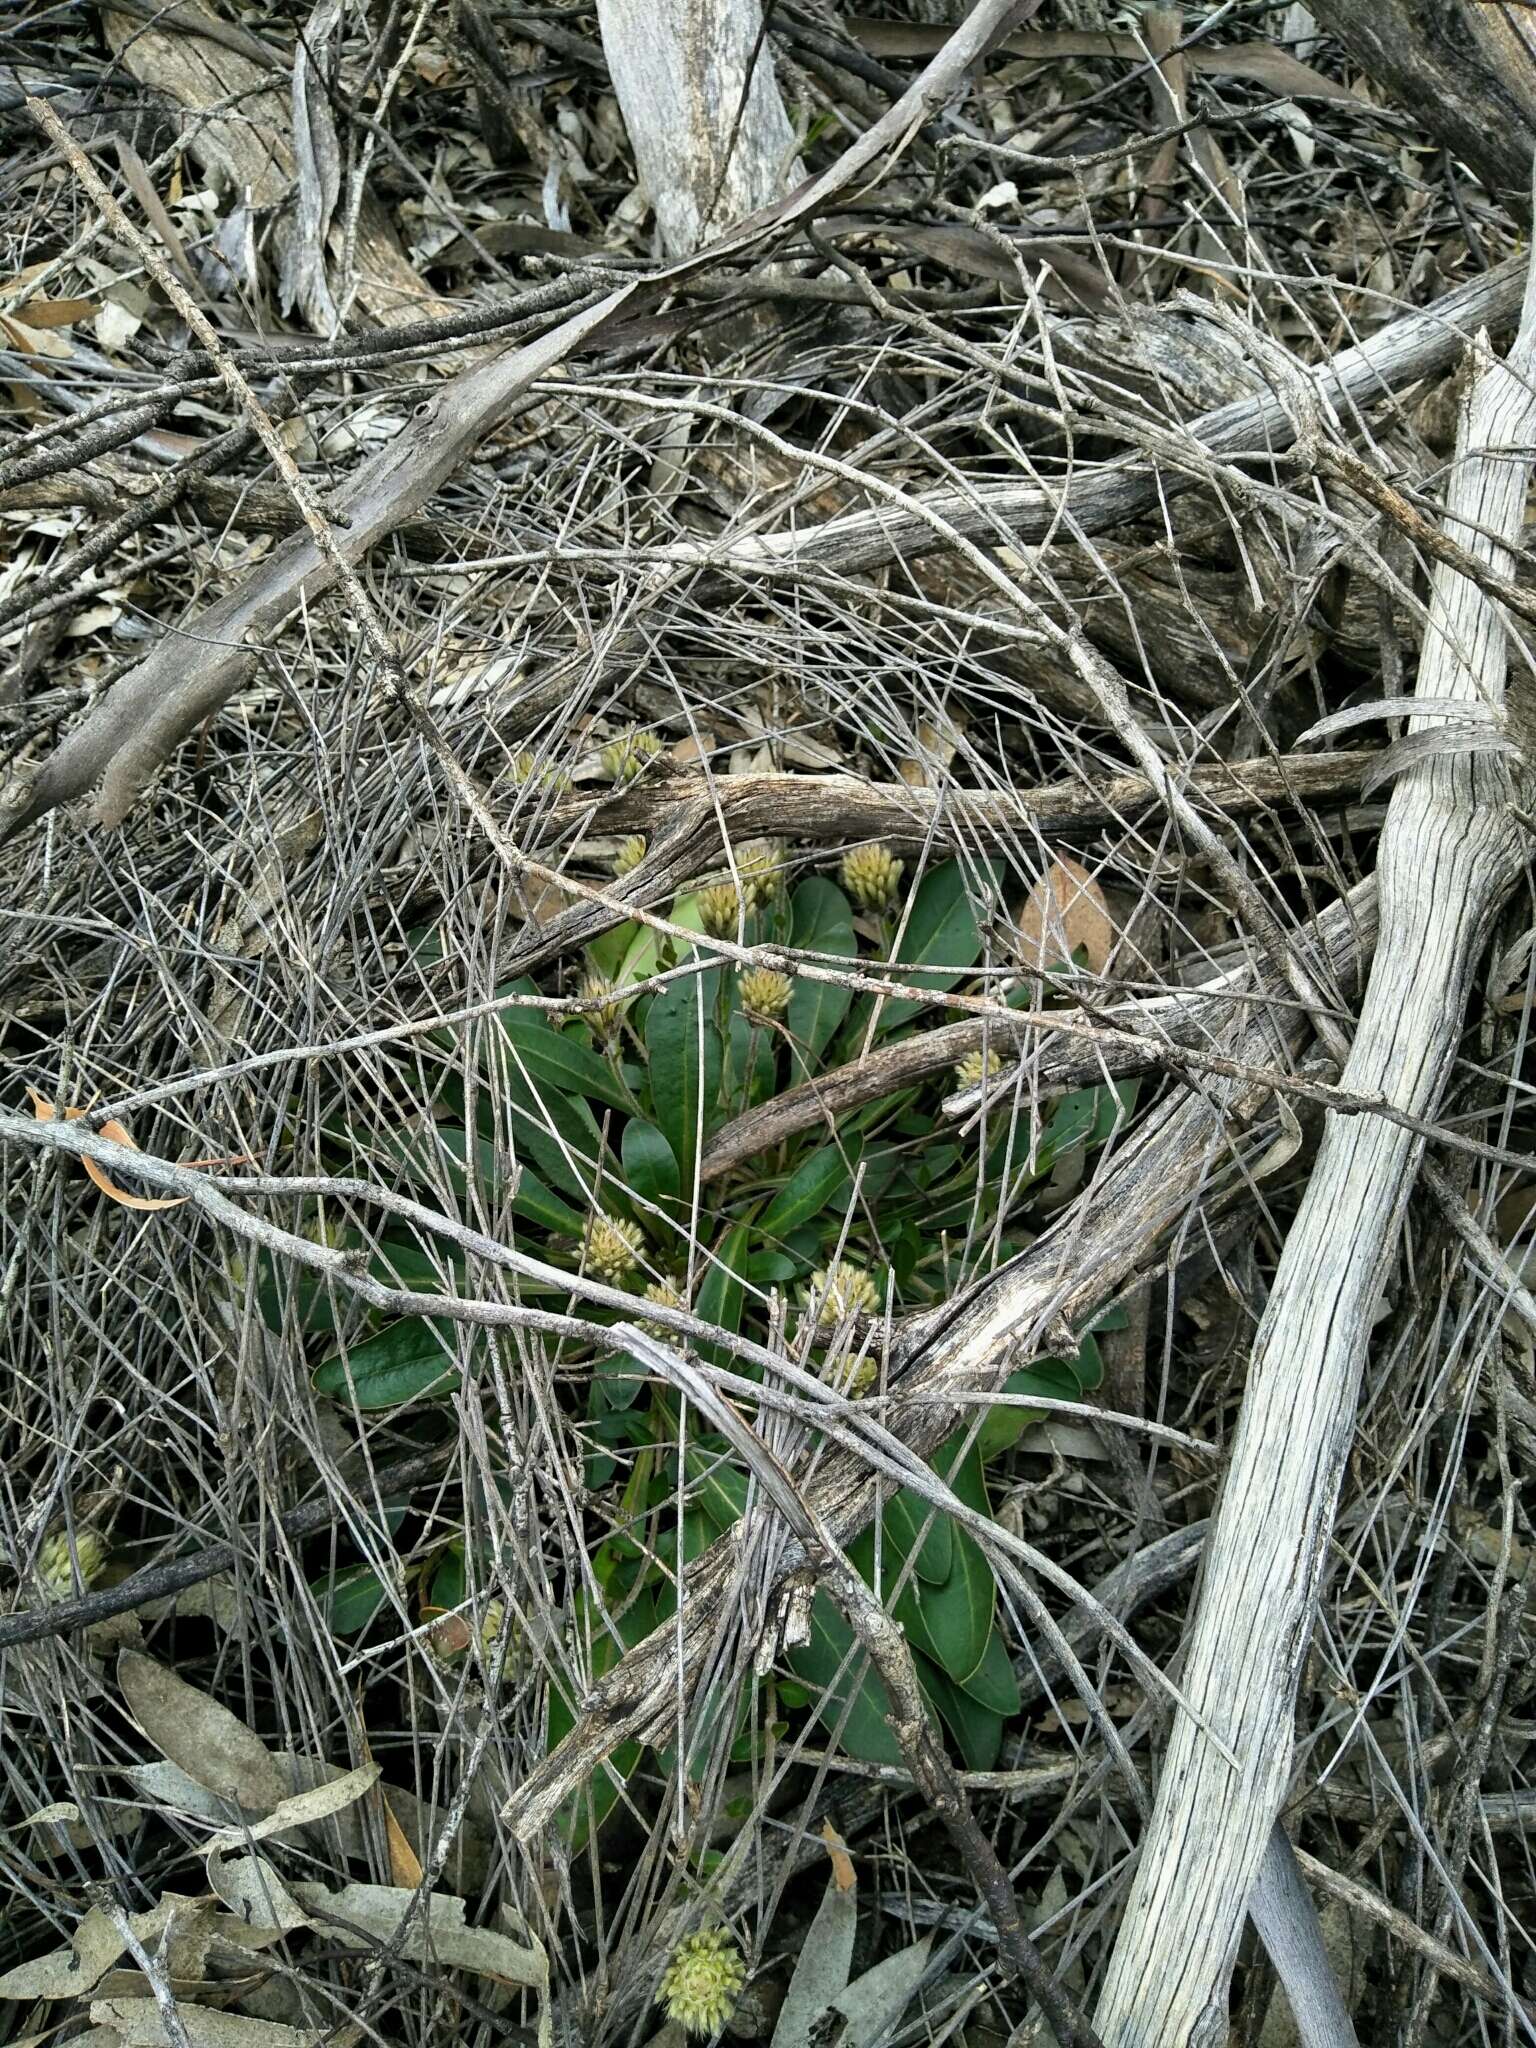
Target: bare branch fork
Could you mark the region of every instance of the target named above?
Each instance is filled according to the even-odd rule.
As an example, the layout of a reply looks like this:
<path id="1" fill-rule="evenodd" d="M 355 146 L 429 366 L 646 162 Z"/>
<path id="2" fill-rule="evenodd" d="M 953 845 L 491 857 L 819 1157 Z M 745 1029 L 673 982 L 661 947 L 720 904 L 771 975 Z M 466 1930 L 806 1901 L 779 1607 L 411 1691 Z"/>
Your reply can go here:
<path id="1" fill-rule="evenodd" d="M 1250 1896 L 1289 1780 L 1296 1690 L 1311 1636 L 1375 1307 L 1389 1275 L 1425 1141 L 1404 1127 L 1329 1117 L 1317 1163 L 1285 1247 L 1257 1338 L 1219 1515 L 1208 1548 L 1183 1674 L 1194 1709 L 1239 1755 L 1235 1771 L 1185 1714 L 1176 1719 L 1149 1828 L 1096 2018 L 1109 2048 L 1148 2048 L 1225 2038 L 1228 1983 Z M 1378 862 L 1382 934 L 1342 1085 L 1379 1094 L 1416 1119 L 1433 1115 L 1450 1069 L 1479 952 L 1525 857 L 1508 760 L 1481 753 L 1431 756 L 1406 770 L 1391 797 Z M 1536 421 L 1536 280 L 1528 284 L 1519 335 L 1504 365 L 1487 355 L 1463 415 L 1444 521 L 1497 575 L 1508 577 L 1522 525 Z M 1486 590 L 1443 562 L 1436 568 L 1417 688 L 1422 698 L 1501 706 L 1508 663 L 1505 620 Z M 1441 729 L 1445 713 L 1416 718 L 1417 730 Z"/>

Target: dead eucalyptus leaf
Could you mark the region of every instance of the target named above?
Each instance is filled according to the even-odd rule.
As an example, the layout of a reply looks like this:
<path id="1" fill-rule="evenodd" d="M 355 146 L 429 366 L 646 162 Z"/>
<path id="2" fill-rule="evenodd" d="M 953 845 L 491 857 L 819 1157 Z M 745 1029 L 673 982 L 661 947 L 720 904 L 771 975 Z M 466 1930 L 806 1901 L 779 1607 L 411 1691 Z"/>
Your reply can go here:
<path id="1" fill-rule="evenodd" d="M 836 2002 L 847 1989 L 857 1923 L 856 1881 L 853 1865 L 839 1837 L 824 1829 L 834 1865 L 816 1915 L 803 1940 L 769 2048 L 808 2048 Z"/>
<path id="2" fill-rule="evenodd" d="M 1101 888 L 1084 867 L 1067 856 L 1057 856 L 1029 893 L 1018 920 L 1021 943 L 1020 963 L 1027 972 L 1043 972 L 1068 966 L 1081 949 L 1087 970 L 1095 975 L 1105 972 L 1118 935 Z"/>
<path id="3" fill-rule="evenodd" d="M 117 1664 L 117 1679 L 132 1716 L 152 1744 L 200 1785 L 252 1814 L 267 1816 L 284 1802 L 289 1789 L 281 1768 L 257 1735 L 236 1715 L 155 1660 L 137 1651 L 123 1650 Z"/>
<path id="4" fill-rule="evenodd" d="M 126 1207 L 142 1211 L 157 1211 L 181 1206 L 190 1197 L 154 1198 L 135 1195 L 117 1186 L 95 1160 L 83 1156 L 81 1162 L 89 1178 L 109 1198 Z M 109 1118 L 101 1127 L 101 1135 L 134 1150 L 139 1149 L 121 1123 Z M 56 1120 L 53 1104 L 29 1087 L 28 1092 L 36 1119 L 42 1121 Z M 78 1107 L 66 1107 L 64 1114 L 66 1121 L 80 1120 L 87 1112 Z"/>

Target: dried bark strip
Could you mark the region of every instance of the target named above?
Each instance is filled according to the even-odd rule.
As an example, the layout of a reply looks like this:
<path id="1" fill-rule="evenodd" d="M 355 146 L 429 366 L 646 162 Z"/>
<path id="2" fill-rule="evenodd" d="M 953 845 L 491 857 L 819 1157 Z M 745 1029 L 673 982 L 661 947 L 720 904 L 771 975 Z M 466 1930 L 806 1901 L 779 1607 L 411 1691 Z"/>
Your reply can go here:
<path id="1" fill-rule="evenodd" d="M 1206 1554 L 1201 1594 L 1183 1668 L 1192 1707 L 1241 1757 L 1235 1774 L 1185 1715 L 1177 1717 L 1155 1810 L 1098 2010 L 1099 2028 L 1112 2048 L 1225 2038 L 1228 1984 L 1250 1892 L 1290 1776 L 1296 1689 L 1314 1623 L 1330 1529 L 1352 1432 L 1373 1310 L 1390 1272 L 1424 1142 L 1405 1127 L 1329 1116 L 1313 1175 L 1286 1245 L 1257 1338 L 1221 1509 Z M 1382 937 L 1343 1084 L 1384 1097 L 1416 1120 L 1433 1114 L 1450 1068 L 1479 951 L 1525 856 L 1505 760 L 1484 754 L 1429 758 L 1401 776 L 1389 805 L 1378 864 Z M 1507 575 L 1525 511 L 1530 445 L 1536 426 L 1536 277 L 1508 365 L 1487 363 L 1463 419 L 1445 517 L 1498 572 Z M 1418 687 L 1423 697 L 1498 705 L 1503 700 L 1508 651 L 1503 615 L 1475 584 L 1444 565 L 1436 569 Z"/>

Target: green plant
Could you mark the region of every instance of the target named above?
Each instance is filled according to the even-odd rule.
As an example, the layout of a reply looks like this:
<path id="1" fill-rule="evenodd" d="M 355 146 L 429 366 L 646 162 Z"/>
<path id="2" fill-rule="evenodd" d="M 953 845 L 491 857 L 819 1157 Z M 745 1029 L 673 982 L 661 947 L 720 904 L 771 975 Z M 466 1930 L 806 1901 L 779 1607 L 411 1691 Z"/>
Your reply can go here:
<path id="1" fill-rule="evenodd" d="M 528 1005 L 532 983 L 500 989 L 505 1005 L 473 1042 L 473 1076 L 450 1040 L 433 1115 L 369 1135 L 368 1148 L 410 1181 L 434 1178 L 512 1214 L 522 1249 L 634 1296 L 636 1307 L 682 1306 L 723 1334 L 766 1339 L 775 1299 L 796 1349 L 846 1395 L 867 1394 L 878 1376 L 867 1320 L 933 1305 L 1022 1248 L 1035 1193 L 1060 1162 L 1105 1142 L 1132 1105 L 1132 1087 L 1087 1089 L 1058 1098 L 1038 1124 L 999 1112 L 970 1140 L 935 1127 L 950 1075 L 899 1091 L 704 1182 L 709 1137 L 725 1121 L 917 1025 L 920 997 L 887 998 L 770 967 L 739 972 L 710 952 L 631 923 L 603 935 L 573 974 L 570 1014 Z M 622 1315 L 549 1283 L 550 1304 L 584 1319 L 592 1341 L 562 1347 L 561 1368 L 585 1371 L 586 1486 L 605 1499 L 606 1532 L 592 1555 L 594 1581 L 631 1642 L 674 1608 L 677 1572 L 744 1512 L 748 1478 L 723 1440 L 682 1428 L 678 1400 L 604 1335 Z M 904 903 L 902 864 L 872 847 L 842 864 L 859 903 L 827 876 L 811 874 L 786 892 L 772 851 L 744 849 L 734 874 L 672 904 L 671 924 L 868 968 L 896 952 L 906 984 L 942 992 L 972 977 L 984 952 L 976 899 L 997 893 L 998 877 L 950 862 L 929 869 Z M 1018 1695 L 995 1615 L 996 1585 L 976 1539 L 904 1492 L 852 1552 L 906 1627 L 932 1700 L 971 1768 L 990 1767 Z M 417 1317 L 368 1330 L 318 1364 L 316 1389 L 363 1411 L 451 1395 L 462 1385 L 463 1332 Z M 838 1613 L 818 1595 L 809 1641 L 790 1655 L 796 1678 L 779 1697 L 821 1715 L 855 1756 L 897 1761 L 880 1694 Z M 989 1514 L 986 1466 L 1030 1426 L 1029 1411 L 1000 1405 L 933 1462 L 966 1505 Z M 1076 1355 L 1016 1374 L 1010 1393 L 1077 1398 L 1098 1380 L 1098 1350 L 1086 1335 Z M 391 1237 L 369 1248 L 374 1272 L 420 1288 L 442 1284 L 419 1245 Z M 585 1613 L 583 1592 L 567 1612 L 591 1676 L 621 1650 Z M 332 1606 L 338 1628 L 371 1621 L 365 1582 L 347 1578 Z M 550 1742 L 569 1726 L 575 1702 L 551 1693 Z M 616 1789 L 611 1773 L 595 1789 L 583 1828 L 602 1816 Z M 329 1299 L 313 1292 L 303 1313 L 311 1329 L 328 1328 Z M 422 1590 L 433 1607 L 455 1606 L 435 1581 Z M 722 1344 L 700 1351 L 745 1370 Z"/>

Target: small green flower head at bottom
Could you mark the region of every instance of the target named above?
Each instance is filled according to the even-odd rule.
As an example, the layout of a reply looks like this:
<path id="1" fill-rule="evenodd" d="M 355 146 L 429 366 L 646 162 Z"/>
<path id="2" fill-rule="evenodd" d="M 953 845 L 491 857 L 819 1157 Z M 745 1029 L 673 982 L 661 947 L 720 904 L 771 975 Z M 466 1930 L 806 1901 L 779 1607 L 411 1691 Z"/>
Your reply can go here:
<path id="1" fill-rule="evenodd" d="M 730 1932 L 718 1927 L 687 1936 L 677 1945 L 661 1981 L 656 2001 L 664 2006 L 668 2017 L 693 2034 L 712 2035 L 729 2019 L 746 1979 L 745 1964 Z"/>
<path id="2" fill-rule="evenodd" d="M 859 909 L 870 912 L 884 912 L 895 908 L 905 863 L 895 857 L 883 843 L 875 842 L 851 849 L 841 863 L 841 878 L 845 889 Z"/>
<path id="3" fill-rule="evenodd" d="M 785 1016 L 793 993 L 793 984 L 788 976 L 769 969 L 755 968 L 744 972 L 739 976 L 738 989 L 743 1010 L 752 1022 L 771 1022 Z"/>
<path id="4" fill-rule="evenodd" d="M 40 1581 L 50 1599 L 66 1596 L 75 1589 L 74 1569 L 77 1562 L 82 1585 L 89 1587 L 99 1575 L 106 1560 L 106 1544 L 100 1532 L 82 1525 L 75 1530 L 72 1558 L 69 1532 L 61 1530 L 45 1538 L 38 1555 L 36 1569 Z"/>
<path id="5" fill-rule="evenodd" d="M 977 1049 L 960 1060 L 954 1068 L 955 1080 L 960 1089 L 972 1088 L 997 1079 L 1006 1069 L 1006 1064 L 992 1049 Z"/>
<path id="6" fill-rule="evenodd" d="M 876 1315 L 882 1308 L 881 1294 L 874 1278 L 864 1269 L 849 1261 L 838 1261 L 829 1268 L 816 1270 L 811 1277 L 811 1300 L 815 1307 L 818 1327 L 824 1330 L 835 1329 L 855 1315 Z"/>
<path id="7" fill-rule="evenodd" d="M 612 861 L 612 869 L 615 879 L 622 880 L 639 867 L 646 857 L 649 843 L 644 835 L 636 834 L 624 839 Z"/>
<path id="8" fill-rule="evenodd" d="M 696 903 L 701 926 L 706 935 L 716 938 L 735 938 L 738 930 L 738 893 L 733 885 L 726 883 L 707 887 L 697 894 Z"/>
<path id="9" fill-rule="evenodd" d="M 663 741 L 656 733 L 631 727 L 618 735 L 601 749 L 600 762 L 603 771 L 612 781 L 621 786 L 638 779 L 648 765 L 663 753 Z"/>
<path id="10" fill-rule="evenodd" d="M 635 1223 L 599 1212 L 589 1218 L 583 1240 L 586 1267 L 605 1280 L 620 1282 L 628 1279 L 637 1267 L 643 1234 Z"/>

